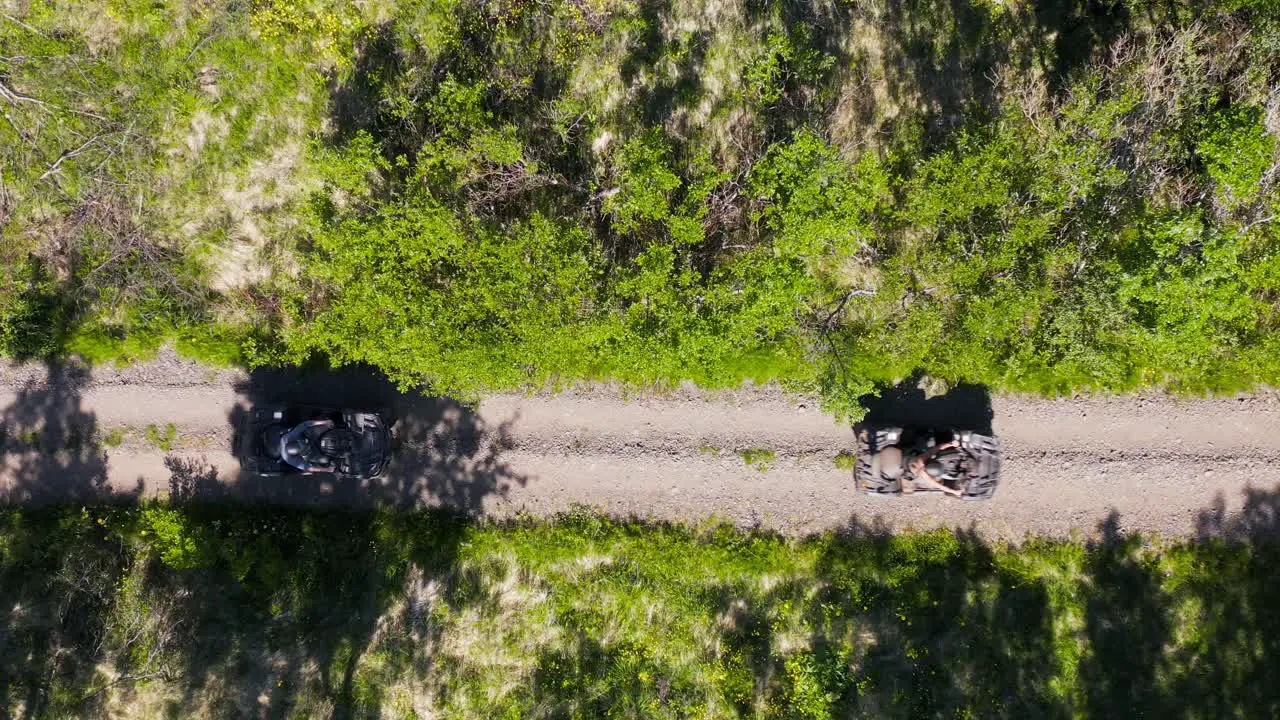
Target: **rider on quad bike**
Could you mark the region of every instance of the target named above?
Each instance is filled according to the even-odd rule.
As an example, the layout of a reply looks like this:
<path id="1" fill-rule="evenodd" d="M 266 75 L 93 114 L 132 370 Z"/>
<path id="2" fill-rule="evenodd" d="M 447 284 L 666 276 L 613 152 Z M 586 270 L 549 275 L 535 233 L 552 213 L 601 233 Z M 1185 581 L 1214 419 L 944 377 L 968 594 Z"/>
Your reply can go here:
<path id="1" fill-rule="evenodd" d="M 912 426 L 855 426 L 857 447 L 854 474 L 858 489 L 865 494 L 882 497 L 937 492 L 965 500 L 984 500 L 992 497 L 999 482 L 1001 458 L 1000 442 L 994 437 L 966 430 Z"/>
<path id="2" fill-rule="evenodd" d="M 352 452 L 355 442 L 354 434 L 346 428 L 336 427 L 332 419 L 318 419 L 301 423 L 279 439 L 279 455 L 282 460 L 302 472 L 326 472 L 334 470 L 334 458 L 344 458 Z"/>
<path id="3" fill-rule="evenodd" d="M 949 475 L 954 475 L 957 458 L 954 453 L 946 452 L 959 447 L 958 441 L 951 441 L 941 445 L 937 445 L 918 455 L 905 465 L 902 450 L 894 445 L 878 451 L 872 460 L 873 471 L 880 472 L 886 477 L 899 480 L 902 493 L 911 493 L 915 491 L 917 483 L 926 485 L 944 493 L 956 497 L 961 497 L 961 490 L 947 485 L 945 481 Z M 902 477 L 905 472 L 909 477 Z"/>
<path id="4" fill-rule="evenodd" d="M 386 413 L 314 406 L 260 406 L 250 409 L 240 431 L 239 454 L 244 471 L 265 475 L 328 473 L 362 479 L 377 478 L 386 467 L 391 446 L 390 422 Z"/>

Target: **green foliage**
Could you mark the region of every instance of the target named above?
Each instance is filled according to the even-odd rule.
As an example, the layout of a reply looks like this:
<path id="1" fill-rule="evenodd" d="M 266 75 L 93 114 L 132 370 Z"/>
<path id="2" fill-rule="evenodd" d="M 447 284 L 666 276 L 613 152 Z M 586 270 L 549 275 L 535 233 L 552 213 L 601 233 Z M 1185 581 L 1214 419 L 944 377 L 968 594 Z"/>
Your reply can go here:
<path id="1" fill-rule="evenodd" d="M 834 465 L 839 469 L 845 471 L 853 471 L 856 465 L 856 454 L 849 451 L 842 451 L 833 458 Z"/>
<path id="2" fill-rule="evenodd" d="M 65 348 L 68 353 L 74 354 L 93 364 L 110 363 L 124 364 L 152 358 L 167 338 L 165 334 L 140 329 L 130 332 L 118 326 L 106 327 L 95 325 L 83 325 L 75 330 L 66 340 Z"/>
<path id="3" fill-rule="evenodd" d="M 813 655 L 807 652 L 800 652 L 787 657 L 784 663 L 788 686 L 785 697 L 787 710 L 784 714 L 788 716 L 818 720 L 830 717 L 834 693 L 827 691 Z"/>
<path id="4" fill-rule="evenodd" d="M 215 325 L 194 325 L 183 328 L 177 332 L 175 340 L 175 349 L 181 355 L 192 358 L 207 365 L 218 367 L 230 367 L 245 365 L 244 348 L 248 333 L 238 328 Z"/>
<path id="5" fill-rule="evenodd" d="M 324 314 L 289 337 L 295 347 L 322 351 L 338 362 L 371 362 L 406 382 L 426 381 L 459 393 L 473 392 L 491 384 L 508 386 L 543 380 L 551 370 L 585 371 L 576 352 L 583 344 L 574 322 L 591 309 L 592 248 L 583 232 L 536 216 L 509 236 L 469 229 L 448 210 L 428 200 L 419 205 L 387 206 L 373 218 L 349 221 L 317 237 L 317 257 L 308 268 L 309 279 L 319 287 L 331 288 L 334 296 Z"/>
<path id="6" fill-rule="evenodd" d="M 114 4 L 105 7 L 37 1 L 0 22 L 0 72 L 6 93 L 15 93 L 0 128 L 0 250 L 10 268 L 0 280 L 0 318 L 8 318 L 0 351 L 10 355 L 83 353 L 99 360 L 134 360 L 161 335 L 170 340 L 177 329 L 214 323 L 210 307 L 226 299 L 211 289 L 211 267 L 228 244 L 243 252 L 244 232 L 275 235 L 276 221 L 288 214 L 288 183 L 277 189 L 262 168 L 290 165 L 284 135 L 306 136 L 302 126 L 315 119 L 314 91 L 322 86 L 315 66 L 298 62 L 297 55 L 256 39 L 244 7 L 193 12 L 179 6 Z M 43 259 L 44 271 L 10 274 L 28 254 Z M 260 212 L 259 194 L 274 197 L 275 217 Z"/>
<path id="7" fill-rule="evenodd" d="M 813 46 L 813 39 L 809 27 L 803 24 L 793 24 L 783 32 L 771 32 L 764 40 L 756 55 L 750 60 L 744 71 L 744 92 L 748 101 L 754 105 L 766 108 L 773 106 L 805 86 L 820 85 L 825 75 L 837 62 L 837 58 Z"/>
<path id="8" fill-rule="evenodd" d="M 19 358 L 39 358 L 55 356 L 62 351 L 66 333 L 67 313 L 63 300 L 57 294 L 56 283 L 38 258 L 30 257 L 15 267 L 4 270 L 4 285 L 0 289 L 0 353 Z"/>
<path id="9" fill-rule="evenodd" d="M 1004 4 L 847 8 L 765 2 L 723 17 L 686 6 L 615 2 L 357 4 L 342 0 L 265 1 L 193 12 L 171 5 L 112 5 L 87 26 L 79 4 L 30 3 L 0 27 L 0 77 L 13 96 L 0 129 L 0 353 L 28 357 L 79 353 L 96 362 L 142 359 L 167 342 L 207 363 L 371 362 L 403 382 L 466 395 L 590 379 L 670 386 L 684 380 L 715 387 L 770 380 L 821 396 L 823 408 L 848 419 L 860 414 L 859 397 L 917 372 L 1009 390 L 1051 393 L 1156 386 L 1187 391 L 1230 390 L 1280 380 L 1275 144 L 1266 113 L 1280 26 L 1261 3 L 1232 2 L 1111 12 L 1062 6 L 1027 15 Z"/>
<path id="10" fill-rule="evenodd" d="M 328 196 L 322 195 L 316 198 L 325 217 L 331 217 L 336 211 L 335 202 L 344 205 L 351 203 L 368 204 L 382 187 L 385 175 L 391 171 L 392 166 L 382 154 L 373 137 L 365 130 L 360 130 L 345 144 L 339 147 L 331 147 L 321 142 L 313 142 L 310 148 L 313 161 L 322 171 L 322 176 L 329 192 Z"/>
<path id="11" fill-rule="evenodd" d="M 762 472 L 767 471 L 776 460 L 777 456 L 776 452 L 769 448 L 761 447 L 744 448 L 736 452 L 748 466 L 749 465 Z"/>
<path id="12" fill-rule="evenodd" d="M 1275 689 L 1255 682 L 1272 670 L 1274 650 L 1257 638 L 1272 637 L 1279 623 L 1266 609 L 1280 556 L 1267 542 L 1150 542 L 1106 533 L 1094 544 L 1032 538 L 1015 547 L 947 531 L 890 536 L 862 526 L 801 541 L 719 525 L 698 530 L 576 513 L 551 521 L 477 525 L 438 513 L 334 512 L 150 504 L 130 507 L 61 507 L 0 513 L 0 572 L 6 599 L 22 611 L 7 618 L 0 669 L 20 682 L 0 687 L 0 708 L 27 707 L 34 688 L 48 711 L 60 715 L 91 700 L 94 713 L 125 714 L 181 692 L 192 693 L 170 714 L 195 717 L 204 707 L 250 712 L 264 687 L 299 713 L 358 713 L 410 707 L 444 716 L 708 718 L 947 717 L 1063 717 L 1128 711 L 1256 717 L 1276 702 Z M 184 681 L 197 668 L 222 679 L 195 687 Z M 1204 682 L 1205 666 L 1221 671 L 1213 683 Z M 298 664 L 271 663 L 288 651 Z"/>
<path id="13" fill-rule="evenodd" d="M 1230 208 L 1251 202 L 1261 189 L 1264 174 L 1276 161 L 1276 138 L 1268 133 L 1263 123 L 1265 109 L 1257 106 L 1232 106 L 1207 116 L 1195 151 L 1204 159 L 1209 174 L 1217 187 L 1219 199 Z"/>
<path id="14" fill-rule="evenodd" d="M 613 216 L 613 231 L 623 234 L 638 231 L 645 221 L 658 222 L 667 220 L 672 216 L 671 196 L 682 184 L 682 180 L 669 166 L 669 149 L 664 146 L 664 139 L 659 132 L 652 130 L 628 141 L 621 151 L 618 163 L 619 186 L 616 194 L 606 200 L 605 209 Z M 698 237 L 689 239 L 696 241 L 702 238 Z"/>
<path id="15" fill-rule="evenodd" d="M 109 448 L 116 448 L 123 444 L 128 431 L 126 427 L 115 427 L 101 437 L 101 444 Z"/>
<path id="16" fill-rule="evenodd" d="M 141 535 L 166 565 L 177 570 L 191 569 L 200 566 L 203 561 L 202 554 L 204 550 L 202 540 L 199 536 L 200 528 L 192 526 L 185 515 L 181 511 L 160 505 L 151 505 L 142 510 L 140 521 Z M 155 426 L 148 426 L 148 435 L 149 439 Z"/>
<path id="17" fill-rule="evenodd" d="M 827 256 L 845 257 L 861 248 L 872 236 L 872 215 L 889 197 L 888 177 L 874 155 L 865 155 L 857 165 L 845 161 L 834 147 L 812 132 L 802 131 L 789 141 L 772 145 L 761 160 L 753 166 L 749 181 L 753 194 L 765 204 L 760 216 L 774 232 L 776 252 L 799 260 L 816 262 Z"/>
<path id="18" fill-rule="evenodd" d="M 162 430 L 159 426 L 152 424 L 147 425 L 144 431 L 144 435 L 148 442 L 160 450 L 167 452 L 172 450 L 177 434 L 176 426 L 171 423 L 167 423 Z"/>

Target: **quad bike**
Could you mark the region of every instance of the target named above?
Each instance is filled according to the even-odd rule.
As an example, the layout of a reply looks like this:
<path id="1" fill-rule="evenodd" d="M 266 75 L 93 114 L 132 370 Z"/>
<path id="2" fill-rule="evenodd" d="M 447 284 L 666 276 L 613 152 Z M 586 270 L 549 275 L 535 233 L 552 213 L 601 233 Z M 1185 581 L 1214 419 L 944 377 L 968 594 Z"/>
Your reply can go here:
<path id="1" fill-rule="evenodd" d="M 904 494 L 942 492 L 935 485 L 919 479 L 909 468 L 915 459 L 925 460 L 926 473 L 953 490 L 960 490 L 959 497 L 966 500 L 987 500 L 994 495 L 1000 477 L 1001 447 L 999 439 L 969 431 L 920 427 L 854 427 L 857 446 L 855 468 L 856 485 L 860 491 L 873 496 L 894 497 Z"/>
<path id="2" fill-rule="evenodd" d="M 386 466 L 391 445 L 391 437 L 387 415 L 382 413 L 307 406 L 292 407 L 255 407 L 250 410 L 241 433 L 240 459 L 244 470 L 264 475 L 303 474 L 323 473 L 369 480 L 380 475 Z"/>

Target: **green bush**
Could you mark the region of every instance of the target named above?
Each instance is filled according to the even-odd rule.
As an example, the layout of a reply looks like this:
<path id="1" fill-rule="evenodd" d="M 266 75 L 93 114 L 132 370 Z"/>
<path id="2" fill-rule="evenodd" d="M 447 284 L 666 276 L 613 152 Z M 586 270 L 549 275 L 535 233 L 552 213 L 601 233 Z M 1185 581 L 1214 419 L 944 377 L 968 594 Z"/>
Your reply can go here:
<path id="1" fill-rule="evenodd" d="M 1257 106 L 1233 106 L 1206 116 L 1195 151 L 1204 159 L 1209 174 L 1215 183 L 1220 201 L 1232 208 L 1252 202 L 1262 189 L 1263 174 L 1276 163 L 1276 138 L 1269 134 L 1263 123 L 1264 109 Z"/>
<path id="2" fill-rule="evenodd" d="M 848 451 L 842 451 L 833 458 L 833 462 L 837 469 L 845 471 L 852 471 L 856 466 L 856 455 Z"/>
<path id="3" fill-rule="evenodd" d="M 618 163 L 618 191 L 606 200 L 605 209 L 612 216 L 613 230 L 621 235 L 639 231 L 645 222 L 664 222 L 672 216 L 672 195 L 683 184 L 681 179 L 668 165 L 669 150 L 661 133 L 651 130 L 628 141 L 621 151 Z M 692 238 L 673 237 L 677 242 L 690 240 L 697 242 L 701 240 L 701 232 Z"/>
<path id="4" fill-rule="evenodd" d="M 213 325 L 192 325 L 178 331 L 175 340 L 175 348 L 178 353 L 211 366 L 232 367 L 245 365 L 244 346 L 249 333 L 236 328 Z"/>
<path id="5" fill-rule="evenodd" d="M 201 528 L 192 524 L 184 513 L 179 510 L 159 505 L 151 505 L 142 510 L 141 523 L 141 534 L 166 565 L 177 570 L 184 570 L 198 567 L 206 561 L 204 543 L 200 535 Z M 154 426 L 148 426 L 149 437 Z"/>
<path id="6" fill-rule="evenodd" d="M 7 285 L 0 294 L 0 349 L 6 355 L 21 358 L 41 358 L 55 356 L 62 352 L 67 330 L 67 310 L 54 281 L 49 275 L 42 261 L 36 258 L 28 258 L 18 266 L 6 280 Z"/>
<path id="7" fill-rule="evenodd" d="M 109 448 L 116 448 L 123 444 L 128 432 L 127 428 L 123 427 L 117 427 L 112 429 L 108 432 L 101 436 L 101 444 Z"/>
<path id="8" fill-rule="evenodd" d="M 1278 379 L 1275 141 L 1266 112 L 1280 27 L 1261 3 L 1230 2 L 1101 13 L 1097 8 L 1047 8 L 1029 24 L 1025 12 L 998 4 L 851 8 L 765 2 L 723 17 L 684 5 L 587 2 L 374 5 L 321 0 L 188 11 L 166 5 L 114 6 L 88 27 L 77 4 L 29 3 L 0 29 L 0 75 L 11 98 L 0 131 L 0 255 L 0 353 L 30 357 L 77 352 L 95 361 L 142 359 L 170 340 L 185 354 L 212 363 L 370 362 L 401 381 L 465 395 L 589 379 L 669 386 L 685 380 L 716 387 L 768 379 L 818 395 L 829 412 L 856 418 L 861 395 L 914 374 L 1042 393 L 1153 387 L 1191 391 L 1241 389 Z"/>
<path id="9" fill-rule="evenodd" d="M 170 715 L 197 717 L 207 706 L 246 712 L 256 708 L 263 688 L 298 712 L 358 713 L 401 707 L 459 717 L 816 718 L 861 716 L 1014 718 L 1105 714 L 1119 705 L 1140 712 L 1177 707 L 1189 715 L 1265 715 L 1277 693 L 1254 681 L 1271 670 L 1273 652 L 1257 643 L 1278 628 L 1267 607 L 1280 557 L 1266 542 L 1174 541 L 1110 535 L 1093 543 L 1035 539 L 1011 546 L 952 531 L 888 535 L 862 525 L 801 540 L 718 525 L 698 531 L 678 526 L 614 520 L 582 512 L 553 520 L 479 525 L 442 513 L 357 512 L 210 506 L 77 506 L 0 512 L 0 573 L 7 596 L 24 612 L 8 620 L 9 640 L 0 650 L 0 669 L 19 682 L 0 687 L 0 707 L 19 707 L 37 693 L 45 709 L 60 715 L 91 704 L 95 713 L 123 714 L 187 693 Z M 1206 663 L 1224 672 L 1214 683 L 1203 682 Z M 197 670 L 221 681 L 190 685 Z M 291 652 L 296 663 L 270 662 Z"/>

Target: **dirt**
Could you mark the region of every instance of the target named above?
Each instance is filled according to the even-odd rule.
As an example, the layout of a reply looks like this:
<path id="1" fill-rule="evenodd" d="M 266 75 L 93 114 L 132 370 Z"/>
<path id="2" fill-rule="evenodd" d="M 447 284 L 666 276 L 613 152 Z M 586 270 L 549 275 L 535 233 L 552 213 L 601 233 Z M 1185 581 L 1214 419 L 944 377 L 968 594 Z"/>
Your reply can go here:
<path id="1" fill-rule="evenodd" d="M 549 514 L 585 505 L 617 514 L 696 522 L 712 517 L 799 534 L 857 524 L 901 528 L 957 527 L 995 538 L 1020 540 L 1029 535 L 1092 536 L 1107 522 L 1122 529 L 1170 536 L 1221 535 L 1247 531 L 1257 513 L 1274 513 L 1280 486 L 1274 439 L 1280 435 L 1280 399 L 1274 391 L 1220 398 L 1181 399 L 1163 396 L 1096 396 L 1056 399 L 957 393 L 958 411 L 947 398 L 929 400 L 905 390 L 872 412 L 952 417 L 957 412 L 987 422 L 1005 445 L 1004 479 L 993 501 L 970 504 L 937 496 L 884 500 L 857 495 L 850 472 L 837 467 L 835 455 L 852 451 L 852 431 L 818 410 L 814 402 L 767 386 L 713 394 L 691 389 L 632 398 L 614 388 L 598 386 L 555 394 L 490 397 L 474 408 L 449 400 L 400 394 L 368 373 L 210 371 L 169 355 L 125 368 L 57 368 L 12 366 L 0 369 L 0 401 L 6 433 L 0 491 L 10 504 L 148 496 L 337 505 L 445 505 L 467 512 L 501 517 L 523 512 Z M 327 399 L 392 408 L 401 445 L 385 477 L 370 483 L 329 479 L 242 477 L 231 450 L 238 419 L 252 403 Z M 148 440 L 145 426 L 175 424 L 178 435 L 167 452 Z M 101 438 L 115 428 L 125 435 L 115 448 L 82 441 L 89 433 Z M 740 453 L 752 448 L 772 451 L 773 460 L 749 466 Z"/>

